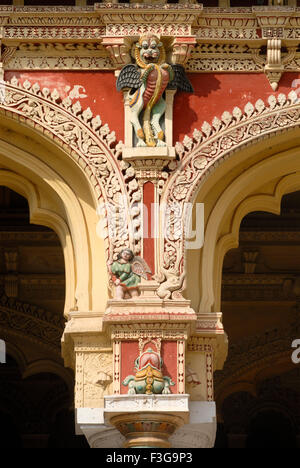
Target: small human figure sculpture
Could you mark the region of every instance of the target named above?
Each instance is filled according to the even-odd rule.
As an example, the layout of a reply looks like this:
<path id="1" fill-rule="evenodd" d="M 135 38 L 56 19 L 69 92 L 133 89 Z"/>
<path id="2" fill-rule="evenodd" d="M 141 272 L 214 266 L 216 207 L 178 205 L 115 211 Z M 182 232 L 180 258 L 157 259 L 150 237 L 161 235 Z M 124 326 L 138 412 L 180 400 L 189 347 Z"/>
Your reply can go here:
<path id="1" fill-rule="evenodd" d="M 111 272 L 113 276 L 113 280 L 115 287 L 115 298 L 119 300 L 133 298 L 139 296 L 139 285 L 142 277 L 147 280 L 148 278 L 147 274 L 151 272 L 150 268 L 142 258 L 138 256 L 135 256 L 131 249 L 125 249 L 120 252 L 116 261 L 111 266 Z"/>

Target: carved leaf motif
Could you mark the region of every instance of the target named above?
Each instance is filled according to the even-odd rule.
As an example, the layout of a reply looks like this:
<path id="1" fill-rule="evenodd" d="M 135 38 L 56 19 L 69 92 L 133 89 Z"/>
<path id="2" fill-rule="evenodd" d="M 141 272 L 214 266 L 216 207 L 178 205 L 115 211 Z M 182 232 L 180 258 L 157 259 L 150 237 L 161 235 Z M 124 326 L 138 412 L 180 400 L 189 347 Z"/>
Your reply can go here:
<path id="1" fill-rule="evenodd" d="M 177 185 L 179 186 L 174 187 L 173 194 L 174 198 L 179 201 L 185 199 L 186 195 L 187 195 L 188 189 L 186 186 L 182 185 Z"/>
<path id="2" fill-rule="evenodd" d="M 81 105 L 79 101 L 75 101 L 77 102 L 74 104 L 73 103 L 72 110 L 75 115 L 78 115 L 82 110 Z"/>
<path id="3" fill-rule="evenodd" d="M 36 94 L 38 94 L 39 90 L 40 92 L 40 87 L 38 83 L 35 83 L 32 87 L 32 91 Z"/>
<path id="4" fill-rule="evenodd" d="M 11 80 L 10 82 L 12 86 L 18 86 L 19 84 L 19 82 L 17 78 L 16 77 L 15 75 Z"/>
<path id="5" fill-rule="evenodd" d="M 50 94 L 50 90 L 47 88 L 43 88 L 42 91 L 43 96 L 46 98 L 48 98 L 48 97 Z"/>
<path id="6" fill-rule="evenodd" d="M 183 141 L 184 146 L 188 149 L 191 150 L 193 146 L 193 141 L 190 137 L 186 136 L 185 137 Z"/>
<path id="7" fill-rule="evenodd" d="M 83 120 L 86 122 L 88 122 L 93 116 L 93 114 L 90 108 L 89 107 L 83 111 L 82 116 Z"/>
<path id="8" fill-rule="evenodd" d="M 175 149 L 177 154 L 181 157 L 185 152 L 185 151 L 184 147 L 182 143 L 177 142 L 175 145 Z"/>
<path id="9" fill-rule="evenodd" d="M 222 120 L 227 127 L 232 121 L 232 115 L 227 111 L 225 111 L 222 115 Z"/>
<path id="10" fill-rule="evenodd" d="M 108 146 L 111 146 L 116 140 L 116 136 L 114 131 L 110 132 L 107 136 L 106 139 Z"/>
<path id="11" fill-rule="evenodd" d="M 72 103 L 72 101 L 69 96 L 65 98 L 64 98 L 62 102 L 62 104 L 65 108 L 69 109 L 67 108 L 71 107 Z"/>
<path id="12" fill-rule="evenodd" d="M 23 86 L 25 90 L 29 90 L 31 87 L 31 82 L 29 80 L 25 80 L 23 84 Z"/>
<path id="13" fill-rule="evenodd" d="M 277 101 L 275 96 L 274 95 L 270 95 L 268 98 L 268 102 L 270 107 L 270 109 L 274 109 L 276 107 Z"/>
<path id="14" fill-rule="evenodd" d="M 52 93 L 51 94 L 51 98 L 54 102 L 59 100 L 60 99 L 60 95 L 58 91 L 56 90 L 58 89 L 54 89 Z"/>
<path id="15" fill-rule="evenodd" d="M 207 164 L 207 159 L 203 156 L 196 158 L 194 162 L 194 166 L 195 168 L 200 170 L 204 169 L 204 168 Z"/>
<path id="16" fill-rule="evenodd" d="M 107 136 L 110 132 L 109 126 L 107 124 L 103 125 L 100 129 L 100 133 L 102 137 L 103 137 Z"/>
<path id="17" fill-rule="evenodd" d="M 252 116 L 252 115 L 254 112 L 254 105 L 253 107 L 252 103 L 248 102 L 245 107 L 244 110 L 245 112 L 248 117 Z"/>
<path id="18" fill-rule="evenodd" d="M 91 123 L 93 130 L 97 130 L 101 127 L 102 123 L 101 119 L 100 118 L 98 114 L 96 117 L 92 119 Z"/>
<path id="19" fill-rule="evenodd" d="M 294 90 L 289 93 L 288 97 L 291 102 L 291 104 L 296 104 L 299 100 L 297 93 Z"/>
<path id="20" fill-rule="evenodd" d="M 212 129 L 210 124 L 209 123 L 205 121 L 202 126 L 201 129 L 203 133 L 204 133 L 206 137 L 209 137 L 211 133 Z"/>
<path id="21" fill-rule="evenodd" d="M 278 95 L 277 99 L 279 104 L 282 106 L 286 103 L 287 99 L 285 94 L 282 93 Z"/>
<path id="22" fill-rule="evenodd" d="M 220 119 L 216 117 L 214 117 L 212 124 L 215 130 L 218 131 L 220 131 L 218 130 L 222 127 L 222 123 Z"/>
<path id="23" fill-rule="evenodd" d="M 265 105 L 263 101 L 263 100 L 260 99 L 256 101 L 255 106 L 255 107 L 258 112 L 258 113 L 262 113 L 265 109 Z"/>
<path id="24" fill-rule="evenodd" d="M 238 123 L 242 118 L 242 112 L 240 108 L 239 107 L 235 107 L 232 112 L 233 116 L 236 120 Z"/>

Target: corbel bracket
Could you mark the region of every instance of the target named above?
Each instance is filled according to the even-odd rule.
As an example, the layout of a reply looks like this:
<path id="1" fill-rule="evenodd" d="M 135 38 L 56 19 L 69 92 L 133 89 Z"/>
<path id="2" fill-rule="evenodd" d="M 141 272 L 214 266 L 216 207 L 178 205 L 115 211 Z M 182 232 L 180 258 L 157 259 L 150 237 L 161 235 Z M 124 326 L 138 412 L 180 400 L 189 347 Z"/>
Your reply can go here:
<path id="1" fill-rule="evenodd" d="M 129 38 L 123 37 L 103 37 L 102 44 L 106 49 L 110 55 L 112 61 L 117 70 L 131 62 L 130 52 L 131 46 L 131 42 Z"/>
<path id="2" fill-rule="evenodd" d="M 265 66 L 265 73 L 274 92 L 278 88 L 278 84 L 284 71 L 284 64 L 282 60 L 281 47 L 282 49 L 282 41 L 285 37 L 285 28 L 290 19 L 295 13 L 295 7 L 289 6 L 269 6 L 268 8 L 264 7 L 252 7 L 253 12 L 257 18 L 259 26 L 261 27 L 261 34 L 262 38 L 267 40 L 267 62 Z"/>
<path id="3" fill-rule="evenodd" d="M 281 48 L 282 44 L 281 39 L 274 38 L 268 40 L 267 47 L 267 63 L 265 67 L 265 73 L 268 79 L 274 92 L 278 88 L 278 84 L 284 71 L 284 66 L 282 62 Z"/>

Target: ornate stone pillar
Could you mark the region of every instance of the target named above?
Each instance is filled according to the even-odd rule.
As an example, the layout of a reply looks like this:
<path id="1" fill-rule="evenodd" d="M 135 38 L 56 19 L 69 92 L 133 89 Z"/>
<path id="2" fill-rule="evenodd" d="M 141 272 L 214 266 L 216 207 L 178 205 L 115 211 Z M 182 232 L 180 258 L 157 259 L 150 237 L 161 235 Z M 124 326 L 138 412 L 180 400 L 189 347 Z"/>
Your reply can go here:
<path id="1" fill-rule="evenodd" d="M 128 178 L 135 176 L 134 184 L 128 182 L 128 190 L 139 190 L 139 218 L 134 218 L 142 234 L 138 253 L 132 248 L 115 250 L 113 263 L 109 265 L 113 298 L 109 300 L 104 314 L 72 312 L 64 334 L 64 353 L 66 361 L 74 366 L 76 373 L 76 400 L 78 432 L 85 434 L 91 447 L 165 448 L 174 447 L 213 447 L 216 428 L 216 412 L 213 400 L 213 371 L 223 365 L 226 345 L 220 314 L 196 315 L 190 304 L 182 295 L 185 277 L 184 260 L 179 251 L 172 265 L 168 263 L 163 251 L 165 218 L 167 211 L 170 222 L 169 240 L 179 236 L 183 247 L 185 234 L 178 229 L 173 211 L 178 207 L 172 205 L 169 211 L 164 205 L 161 197 L 171 164 L 176 164 L 176 153 L 173 144 L 173 103 L 176 90 L 192 93 L 193 89 L 183 67 L 195 42 L 194 36 L 174 38 L 173 49 L 168 51 L 162 39 L 148 33 L 131 46 L 131 56 L 137 61 L 124 66 L 118 76 L 117 89 L 124 94 L 125 142 L 122 153 L 122 167 L 127 170 Z M 109 38 L 104 43 L 117 63 L 127 63 L 125 42 L 117 38 Z M 172 248 L 177 249 L 176 241 Z"/>

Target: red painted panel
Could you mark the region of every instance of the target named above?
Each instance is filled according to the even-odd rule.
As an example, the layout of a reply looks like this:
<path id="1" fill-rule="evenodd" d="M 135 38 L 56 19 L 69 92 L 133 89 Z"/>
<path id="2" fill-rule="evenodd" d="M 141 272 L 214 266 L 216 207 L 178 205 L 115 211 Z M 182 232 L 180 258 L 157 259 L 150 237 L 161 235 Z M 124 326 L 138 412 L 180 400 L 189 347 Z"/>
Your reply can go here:
<path id="1" fill-rule="evenodd" d="M 192 135 L 194 129 L 200 129 L 204 121 L 211 123 L 216 115 L 219 119 L 224 111 L 232 111 L 235 106 L 242 108 L 249 102 L 254 104 L 259 98 L 267 103 L 268 96 L 283 93 L 287 94 L 293 89 L 293 81 L 300 78 L 300 73 L 288 73 L 284 74 L 280 81 L 278 90 L 274 92 L 269 83 L 265 74 L 209 74 L 187 74 L 195 90 L 195 94 L 187 94 L 179 91 L 175 96 L 174 113 L 174 144 L 177 141 L 182 141 L 185 135 Z"/>
<path id="2" fill-rule="evenodd" d="M 177 393 L 177 341 L 162 341 L 161 354 L 164 364 L 162 370 L 163 375 L 171 377 L 175 384 L 175 385 L 170 387 L 172 395 Z M 121 344 L 121 383 L 128 375 L 135 375 L 136 371 L 134 368 L 134 361 L 138 358 L 139 354 L 138 342 L 134 341 L 123 341 Z M 121 394 L 127 394 L 129 388 L 121 384 Z"/>
<path id="3" fill-rule="evenodd" d="M 144 227 L 143 244 L 144 252 L 143 256 L 145 260 L 148 264 L 153 275 L 155 272 L 155 244 L 153 228 L 154 226 L 154 220 L 152 214 L 154 206 L 155 196 L 155 191 L 154 184 L 148 181 L 144 186 L 143 192 L 144 212 L 144 216 L 143 223 Z"/>
<path id="4" fill-rule="evenodd" d="M 64 99 L 69 91 L 74 90 L 74 86 L 79 86 L 78 91 L 82 97 L 74 98 L 74 102 L 79 100 L 83 109 L 90 107 L 92 111 L 95 115 L 99 114 L 103 123 L 107 123 L 111 131 L 115 131 L 117 140 L 124 140 L 124 118 L 123 95 L 116 90 L 116 79 L 113 72 L 108 72 L 102 71 L 98 72 L 70 71 L 34 71 L 26 72 L 14 71 L 5 73 L 5 79 L 8 81 L 15 76 L 22 82 L 29 80 L 32 84 L 38 83 L 41 88 L 45 87 L 50 89 L 51 91 L 56 88 Z"/>
<path id="5" fill-rule="evenodd" d="M 172 395 L 178 393 L 177 376 L 177 341 L 163 341 L 161 348 L 161 355 L 163 359 L 164 363 L 162 371 L 164 376 L 170 376 L 175 384 L 175 385 L 170 387 Z"/>
<path id="6" fill-rule="evenodd" d="M 300 78 L 300 73 L 285 73 L 281 79 L 277 93 L 273 92 L 265 74 L 234 74 L 210 73 L 204 74 L 190 73 L 188 76 L 195 90 L 194 94 L 179 92 L 175 95 L 174 114 L 174 142 L 183 140 L 185 134 L 192 135 L 194 128 L 200 129 L 204 121 L 211 123 L 215 116 L 220 117 L 224 111 L 232 111 L 235 106 L 244 107 L 247 102 L 255 103 L 258 98 L 262 99 L 266 102 L 269 95 L 283 93 L 287 94 L 293 87 L 293 81 Z M 79 99 L 83 108 L 90 107 L 93 112 L 100 115 L 102 122 L 108 124 L 111 131 L 115 131 L 118 140 L 124 140 L 124 114 L 122 93 L 118 93 L 116 89 L 116 79 L 113 72 L 107 71 L 25 71 L 11 71 L 5 73 L 5 79 L 10 80 L 14 75 L 23 82 L 27 79 L 33 83 L 37 82 L 42 87 L 47 87 L 52 91 L 55 87 L 64 98 L 69 90 L 74 90 L 74 86 L 83 86 L 77 90 L 81 93 L 81 98 L 74 98 L 74 102 Z"/>
<path id="7" fill-rule="evenodd" d="M 134 368 L 134 363 L 136 359 L 137 359 L 139 355 L 139 351 L 138 342 L 134 341 L 122 341 L 121 346 L 121 394 L 128 394 L 128 386 L 122 385 L 123 380 L 130 375 L 135 375 L 136 371 Z"/>

